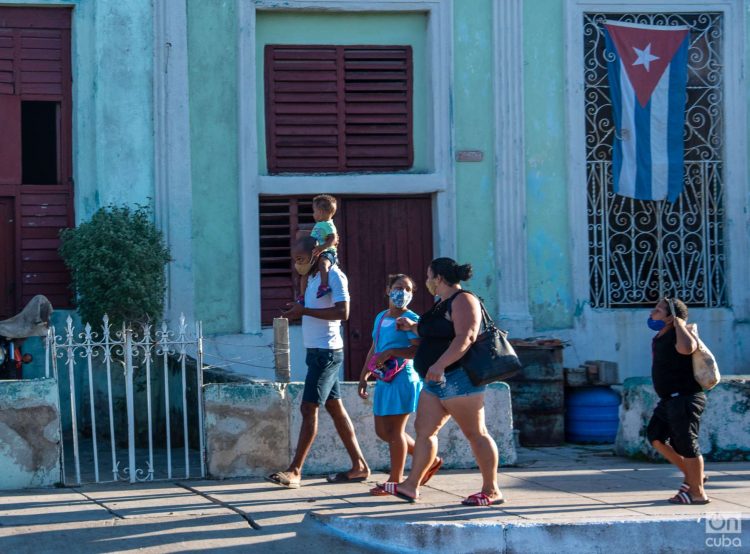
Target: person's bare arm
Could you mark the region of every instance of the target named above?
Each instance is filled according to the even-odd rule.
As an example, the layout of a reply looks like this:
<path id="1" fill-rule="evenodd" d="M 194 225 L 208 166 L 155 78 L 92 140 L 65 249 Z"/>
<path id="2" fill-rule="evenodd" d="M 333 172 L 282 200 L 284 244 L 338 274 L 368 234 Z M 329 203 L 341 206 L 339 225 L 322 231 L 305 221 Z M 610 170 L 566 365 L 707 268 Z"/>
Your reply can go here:
<path id="1" fill-rule="evenodd" d="M 329 248 L 335 246 L 338 242 L 338 234 L 335 233 L 327 235 L 326 239 L 324 243 L 314 248 L 313 253 L 314 256 L 318 255 Z"/>
<path id="2" fill-rule="evenodd" d="M 685 320 L 675 316 L 673 319 L 676 336 L 675 348 L 680 354 L 687 355 L 691 355 L 697 348 L 697 342 L 694 337 L 687 328 Z"/>
<path id="3" fill-rule="evenodd" d="M 358 387 L 358 393 L 360 397 L 364 399 L 368 398 L 367 387 L 367 380 L 371 373 L 367 370 L 368 362 L 372 356 L 374 352 L 374 341 L 371 345 L 365 358 L 365 362 L 362 369 L 360 376 Z"/>
<path id="4" fill-rule="evenodd" d="M 281 314 L 291 320 L 298 319 L 304 315 L 324 320 L 333 321 L 344 321 L 348 320 L 349 314 L 349 301 L 343 301 L 341 302 L 336 302 L 333 307 L 325 308 L 317 308 L 317 309 L 305 307 L 298 303 L 287 303 L 288 310 Z"/>
<path id="5" fill-rule="evenodd" d="M 481 309 L 478 299 L 472 294 L 466 293 L 458 295 L 453 301 L 451 317 L 454 325 L 455 336 L 448 348 L 428 370 L 425 380 L 440 381 L 443 377 L 445 368 L 451 364 L 461 359 L 475 341 L 479 333 L 481 322 Z"/>

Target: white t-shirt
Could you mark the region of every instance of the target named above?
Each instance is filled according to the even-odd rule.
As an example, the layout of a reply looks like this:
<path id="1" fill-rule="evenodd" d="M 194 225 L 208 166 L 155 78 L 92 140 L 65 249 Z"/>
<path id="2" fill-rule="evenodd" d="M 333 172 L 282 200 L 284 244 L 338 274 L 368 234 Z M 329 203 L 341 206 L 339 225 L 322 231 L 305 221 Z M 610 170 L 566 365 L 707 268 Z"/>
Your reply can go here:
<path id="1" fill-rule="evenodd" d="M 343 349 L 343 340 L 341 330 L 341 324 L 339 320 L 329 321 L 305 315 L 302 319 L 303 340 L 305 348 L 336 349 Z M 320 298 L 315 298 L 320 282 L 320 273 L 309 277 L 305 294 L 305 307 L 313 309 L 328 308 L 332 307 L 338 302 L 350 301 L 347 276 L 334 265 L 329 271 L 329 282 L 332 292 Z"/>

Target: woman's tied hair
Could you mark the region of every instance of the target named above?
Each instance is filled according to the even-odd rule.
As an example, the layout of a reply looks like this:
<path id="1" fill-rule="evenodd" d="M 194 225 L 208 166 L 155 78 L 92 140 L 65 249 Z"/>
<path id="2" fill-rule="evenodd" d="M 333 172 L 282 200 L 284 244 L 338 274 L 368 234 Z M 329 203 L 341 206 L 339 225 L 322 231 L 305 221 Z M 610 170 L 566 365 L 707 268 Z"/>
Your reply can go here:
<path id="1" fill-rule="evenodd" d="M 688 316 L 688 307 L 683 301 L 678 298 L 665 297 L 664 300 L 667 306 L 666 310 L 668 315 L 676 315 L 679 319 L 687 320 Z M 675 314 L 672 314 L 671 306 L 673 305 L 674 307 Z"/>
<path id="2" fill-rule="evenodd" d="M 453 259 L 446 257 L 441 257 L 433 260 L 430 265 L 434 277 L 441 276 L 449 285 L 453 285 L 461 281 L 465 281 L 471 278 L 473 273 L 471 264 L 466 264 L 460 265 Z"/>
<path id="3" fill-rule="evenodd" d="M 336 213 L 337 207 L 337 203 L 336 198 L 332 196 L 327 194 L 321 194 L 313 198 L 313 206 L 323 211 L 332 216 Z"/>

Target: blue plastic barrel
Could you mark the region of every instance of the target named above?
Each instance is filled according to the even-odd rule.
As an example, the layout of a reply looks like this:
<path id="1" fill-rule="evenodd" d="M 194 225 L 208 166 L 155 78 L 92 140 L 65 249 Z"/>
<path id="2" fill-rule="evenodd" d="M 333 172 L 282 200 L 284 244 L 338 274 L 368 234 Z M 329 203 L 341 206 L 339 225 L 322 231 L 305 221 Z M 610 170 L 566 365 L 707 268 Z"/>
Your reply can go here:
<path id="1" fill-rule="evenodd" d="M 619 423 L 619 406 L 621 402 L 620 394 L 609 387 L 598 386 L 594 387 L 566 388 L 565 405 L 565 429 L 566 441 L 574 443 L 614 443 Z"/>

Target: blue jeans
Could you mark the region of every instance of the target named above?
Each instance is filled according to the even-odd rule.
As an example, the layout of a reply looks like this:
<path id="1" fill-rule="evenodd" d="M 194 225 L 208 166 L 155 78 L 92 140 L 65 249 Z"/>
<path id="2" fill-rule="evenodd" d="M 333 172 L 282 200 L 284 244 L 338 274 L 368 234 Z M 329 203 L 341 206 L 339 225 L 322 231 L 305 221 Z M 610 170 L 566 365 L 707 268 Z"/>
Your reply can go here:
<path id="1" fill-rule="evenodd" d="M 308 369 L 305 381 L 302 401 L 321 405 L 330 400 L 341 399 L 340 387 L 338 377 L 343 360 L 343 349 L 333 350 L 329 349 L 307 348 L 306 362 Z"/>
<path id="2" fill-rule="evenodd" d="M 462 397 L 477 394 L 484 393 L 486 389 L 486 385 L 478 386 L 473 385 L 466 372 L 463 368 L 457 368 L 449 372 L 445 373 L 445 382 L 425 381 L 423 389 L 426 393 L 436 396 L 441 400 L 445 400 L 458 397 Z"/>

